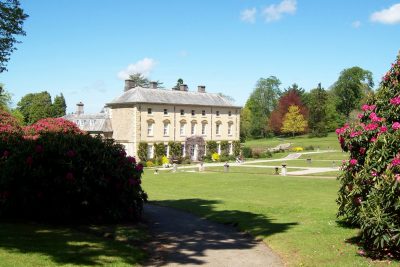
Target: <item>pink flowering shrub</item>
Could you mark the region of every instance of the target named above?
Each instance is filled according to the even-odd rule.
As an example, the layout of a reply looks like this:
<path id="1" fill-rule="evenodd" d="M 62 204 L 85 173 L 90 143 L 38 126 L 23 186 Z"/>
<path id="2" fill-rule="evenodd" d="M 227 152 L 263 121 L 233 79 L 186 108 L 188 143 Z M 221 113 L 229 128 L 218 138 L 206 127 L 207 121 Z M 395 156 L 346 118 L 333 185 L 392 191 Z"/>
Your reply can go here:
<path id="1" fill-rule="evenodd" d="M 338 216 L 348 222 L 359 226 L 361 230 L 361 242 L 371 256 L 383 257 L 389 255 L 400 258 L 400 130 L 400 88 L 399 84 L 400 78 L 400 53 L 396 61 L 384 77 L 379 89 L 374 96 L 370 97 L 367 104 L 362 106 L 363 113 L 359 116 L 359 123 L 352 125 L 346 125 L 336 131 L 342 150 L 350 152 L 350 160 L 342 165 L 342 171 L 338 178 L 341 184 L 337 201 L 339 205 Z"/>
<path id="2" fill-rule="evenodd" d="M 53 133 L 66 133 L 79 134 L 83 134 L 83 132 L 78 128 L 76 124 L 70 121 L 66 120 L 62 118 L 46 118 L 40 120 L 33 124 L 29 126 L 25 126 L 23 129 L 25 136 L 29 138 L 36 137 L 41 134 L 50 132 Z"/>
<path id="3" fill-rule="evenodd" d="M 148 197 L 141 187 L 142 166 L 136 163 L 135 158 L 127 157 L 123 147 L 109 140 L 103 140 L 83 134 L 52 132 L 48 132 L 33 139 L 25 138 L 21 135 L 5 134 L 0 135 L 0 219 L 30 219 L 48 222 L 76 223 L 85 222 L 101 223 L 106 222 L 117 222 L 137 219 L 141 213 L 143 204 Z"/>
<path id="4" fill-rule="evenodd" d="M 4 133 L 9 134 L 22 134 L 22 129 L 19 124 L 18 122 L 11 114 L 4 110 L 0 107 L 0 134 Z"/>

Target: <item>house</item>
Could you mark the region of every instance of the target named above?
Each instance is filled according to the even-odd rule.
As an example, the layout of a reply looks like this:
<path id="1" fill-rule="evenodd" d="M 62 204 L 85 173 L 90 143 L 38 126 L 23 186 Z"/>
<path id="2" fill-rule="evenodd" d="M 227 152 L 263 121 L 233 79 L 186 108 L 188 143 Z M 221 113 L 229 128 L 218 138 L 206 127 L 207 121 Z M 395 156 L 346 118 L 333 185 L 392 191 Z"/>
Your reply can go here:
<path id="1" fill-rule="evenodd" d="M 189 91 L 187 85 L 181 85 L 179 90 L 169 90 L 157 88 L 157 82 L 150 82 L 150 88 L 134 87 L 131 80 L 126 80 L 123 94 L 106 104 L 108 118 L 112 127 L 112 138 L 125 147 L 128 155 L 137 156 L 138 147 L 141 142 L 147 143 L 147 158 L 154 158 L 154 144 L 161 143 L 165 145 L 167 157 L 169 153 L 168 141 L 179 142 L 183 145 L 183 155 L 190 155 L 192 160 L 196 160 L 206 153 L 205 142 L 212 140 L 217 142 L 228 141 L 231 154 L 232 152 L 232 141 L 239 140 L 240 130 L 240 106 L 236 106 L 220 95 L 206 92 L 205 86 L 198 86 L 197 91 Z M 190 143 L 194 140 L 201 140 L 202 142 Z"/>

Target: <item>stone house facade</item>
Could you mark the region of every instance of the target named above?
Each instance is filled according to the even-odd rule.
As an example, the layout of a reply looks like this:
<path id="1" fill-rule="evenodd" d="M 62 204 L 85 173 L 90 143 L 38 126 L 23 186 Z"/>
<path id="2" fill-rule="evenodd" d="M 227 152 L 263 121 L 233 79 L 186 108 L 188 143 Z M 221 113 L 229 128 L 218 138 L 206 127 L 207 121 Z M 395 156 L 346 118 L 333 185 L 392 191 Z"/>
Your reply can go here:
<path id="1" fill-rule="evenodd" d="M 213 140 L 218 143 L 225 140 L 229 142 L 232 152 L 232 141 L 240 139 L 240 107 L 233 104 L 218 94 L 206 93 L 205 86 L 199 86 L 196 92 L 189 91 L 187 86 L 183 85 L 177 90 L 158 89 L 156 83 L 151 83 L 149 88 L 133 87 L 128 79 L 125 83 L 124 93 L 106 105 L 112 125 L 114 139 L 125 146 L 128 155 L 136 156 L 139 142 L 146 142 L 148 146 L 148 158 L 152 158 L 154 154 L 154 143 L 164 143 L 168 157 L 169 151 L 168 142 L 172 141 L 184 144 L 188 138 L 197 136 L 202 138 L 206 141 Z M 193 160 L 197 160 L 199 148 L 194 146 L 189 148 L 190 151 L 183 151 L 185 155 L 190 155 Z"/>

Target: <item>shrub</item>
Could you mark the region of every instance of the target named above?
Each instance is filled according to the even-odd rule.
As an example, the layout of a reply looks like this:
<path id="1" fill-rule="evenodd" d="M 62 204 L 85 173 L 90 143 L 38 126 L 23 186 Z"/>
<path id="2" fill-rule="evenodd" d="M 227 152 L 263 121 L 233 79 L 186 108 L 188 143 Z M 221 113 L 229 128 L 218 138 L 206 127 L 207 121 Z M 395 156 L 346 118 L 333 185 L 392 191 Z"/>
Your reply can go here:
<path id="1" fill-rule="evenodd" d="M 272 153 L 268 150 L 264 151 L 261 155 L 262 158 L 271 158 L 272 157 Z"/>
<path id="2" fill-rule="evenodd" d="M 166 165 L 169 164 L 169 160 L 167 156 L 165 154 L 162 158 L 162 165 Z"/>
<path id="3" fill-rule="evenodd" d="M 312 145 L 308 145 L 310 146 L 306 146 L 304 149 L 304 150 L 309 151 L 313 151 L 314 150 L 314 146 Z"/>
<path id="4" fill-rule="evenodd" d="M 295 152 L 299 152 L 305 150 L 301 147 L 297 146 L 298 147 L 293 147 L 291 150 Z"/>
<path id="5" fill-rule="evenodd" d="M 338 215 L 344 218 L 347 222 L 360 226 L 361 230 L 361 241 L 372 256 L 384 256 L 390 253 L 399 258 L 400 244 L 400 208 L 399 204 L 400 186 L 400 141 L 400 84 L 400 54 L 396 62 L 385 76 L 375 96 L 370 96 L 366 104 L 362 106 L 362 113 L 358 116 L 359 122 L 353 125 L 346 124 L 341 128 L 336 130 L 342 149 L 350 153 L 350 159 L 342 165 L 342 172 L 339 177 L 340 183 L 339 196 L 337 200 L 339 207 Z"/>
<path id="6" fill-rule="evenodd" d="M 165 145 L 162 143 L 158 143 L 154 144 L 155 153 L 156 163 L 159 165 L 163 164 L 162 163 L 162 158 L 165 154 L 166 155 Z"/>
<path id="7" fill-rule="evenodd" d="M 138 148 L 138 156 L 141 161 L 146 161 L 147 159 L 147 154 L 148 144 L 145 142 L 140 142 Z"/>
<path id="8" fill-rule="evenodd" d="M 22 129 L 19 124 L 16 118 L 15 118 L 9 113 L 5 110 L 0 107 L 0 134 L 4 133 L 7 134 L 21 135 L 23 133 Z"/>
<path id="9" fill-rule="evenodd" d="M 207 141 L 206 144 L 206 148 L 207 154 L 211 155 L 218 152 L 218 144 L 214 141 Z"/>
<path id="10" fill-rule="evenodd" d="M 170 156 L 172 161 L 181 162 L 182 152 L 182 147 L 181 143 L 177 142 L 170 141 L 168 144 L 170 148 Z"/>
<path id="11" fill-rule="evenodd" d="M 20 136 L 2 133 L 0 139 L 0 219 L 30 219 L 49 222 L 55 221 L 64 223 L 87 222 L 99 223 L 106 222 L 113 222 L 136 219 L 141 214 L 143 203 L 148 197 L 141 187 L 142 165 L 136 163 L 135 159 L 127 156 L 122 146 L 110 140 L 103 140 L 86 135 L 54 133 L 43 133 L 36 139 L 25 139 Z"/>
<path id="12" fill-rule="evenodd" d="M 221 141 L 220 143 L 221 155 L 224 156 L 228 156 L 229 154 L 229 142 L 227 141 Z"/>
<path id="13" fill-rule="evenodd" d="M 66 120 L 62 118 L 46 118 L 38 121 L 32 125 L 23 127 L 24 135 L 27 137 L 33 137 L 37 138 L 38 135 L 46 133 L 62 133 L 81 134 L 85 133 L 79 129 L 76 124 L 70 121 Z"/>
<path id="14" fill-rule="evenodd" d="M 232 142 L 233 148 L 233 155 L 236 157 L 240 155 L 241 151 L 241 145 L 240 141 L 234 141 Z"/>
<path id="15" fill-rule="evenodd" d="M 146 162 L 146 167 L 154 167 L 155 165 L 153 161 L 149 160 L 147 161 Z"/>
<path id="16" fill-rule="evenodd" d="M 218 153 L 214 152 L 211 157 L 213 161 L 219 161 L 220 159 L 220 155 Z"/>
<path id="17" fill-rule="evenodd" d="M 249 147 L 243 147 L 242 152 L 244 158 L 251 158 L 253 157 L 252 153 L 252 149 Z"/>

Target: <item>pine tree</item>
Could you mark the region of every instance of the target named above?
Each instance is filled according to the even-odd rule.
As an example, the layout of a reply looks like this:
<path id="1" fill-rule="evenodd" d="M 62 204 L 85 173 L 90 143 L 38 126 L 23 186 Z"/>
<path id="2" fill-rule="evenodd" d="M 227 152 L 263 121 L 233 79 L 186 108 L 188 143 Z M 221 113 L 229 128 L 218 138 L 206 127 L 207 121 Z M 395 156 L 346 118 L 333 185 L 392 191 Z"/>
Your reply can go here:
<path id="1" fill-rule="evenodd" d="M 56 96 L 54 99 L 53 106 L 52 104 L 53 112 L 53 117 L 61 117 L 65 115 L 66 113 L 66 108 L 67 108 L 65 99 L 62 93 L 61 92 L 60 96 Z"/>

